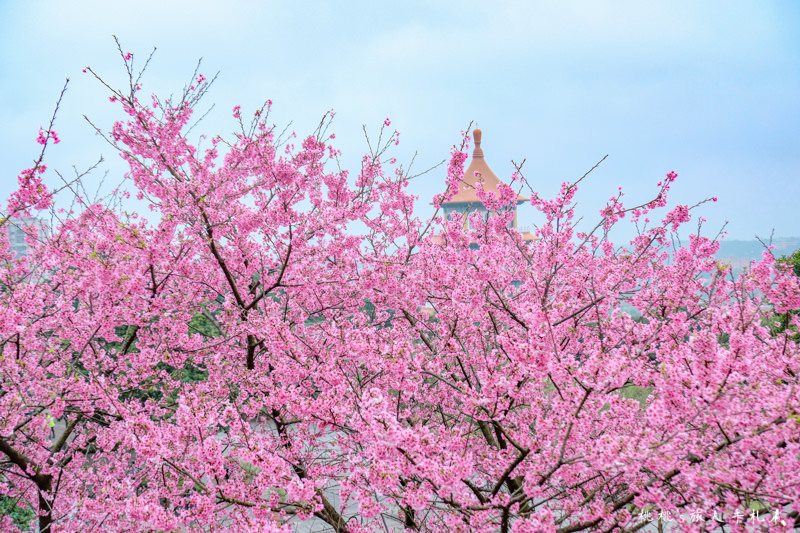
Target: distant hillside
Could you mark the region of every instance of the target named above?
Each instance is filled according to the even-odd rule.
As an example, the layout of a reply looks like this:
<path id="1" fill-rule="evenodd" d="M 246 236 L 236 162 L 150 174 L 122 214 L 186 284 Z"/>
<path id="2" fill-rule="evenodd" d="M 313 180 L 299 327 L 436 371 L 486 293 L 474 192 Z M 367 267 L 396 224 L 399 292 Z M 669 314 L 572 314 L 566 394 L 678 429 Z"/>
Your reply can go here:
<path id="1" fill-rule="evenodd" d="M 760 242 L 756 240 L 723 240 L 716 256 L 718 260 L 731 264 L 735 268 L 741 268 L 747 265 L 752 259 L 760 259 L 761 255 L 764 250 L 764 245 Z M 789 255 L 800 248 L 800 237 L 790 237 L 786 238 L 773 239 L 772 243 L 775 247 L 772 251 L 777 258 L 784 255 Z"/>

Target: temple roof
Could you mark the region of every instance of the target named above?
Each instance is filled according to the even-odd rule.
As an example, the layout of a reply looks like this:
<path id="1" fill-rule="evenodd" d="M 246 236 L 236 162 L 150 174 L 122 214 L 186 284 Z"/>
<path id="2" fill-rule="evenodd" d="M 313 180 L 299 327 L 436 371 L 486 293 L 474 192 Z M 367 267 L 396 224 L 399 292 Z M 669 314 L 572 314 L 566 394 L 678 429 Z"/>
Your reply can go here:
<path id="1" fill-rule="evenodd" d="M 483 184 L 484 190 L 495 192 L 501 181 L 489 167 L 485 159 L 481 144 L 482 131 L 478 129 L 473 130 L 474 146 L 472 159 L 465 173 L 458 192 L 453 198 L 442 204 L 469 203 L 479 203 L 481 202 L 477 196 L 475 187 L 476 183 L 482 180 Z M 518 203 L 530 200 L 518 194 Z"/>

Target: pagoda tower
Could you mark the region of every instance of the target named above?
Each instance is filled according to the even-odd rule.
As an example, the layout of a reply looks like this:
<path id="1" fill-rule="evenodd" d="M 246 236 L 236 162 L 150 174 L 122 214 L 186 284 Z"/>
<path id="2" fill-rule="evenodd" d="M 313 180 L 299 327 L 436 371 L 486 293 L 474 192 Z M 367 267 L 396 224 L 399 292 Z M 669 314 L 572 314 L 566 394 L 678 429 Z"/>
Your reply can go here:
<path id="1" fill-rule="evenodd" d="M 484 218 L 488 215 L 488 211 L 476 194 L 476 184 L 482 180 L 484 191 L 496 192 L 501 181 L 489 167 L 484 157 L 484 153 L 481 146 L 482 132 L 479 128 L 473 131 L 474 147 L 471 161 L 464 175 L 457 194 L 448 201 L 441 204 L 447 218 L 452 212 L 463 213 L 480 212 Z M 517 228 L 517 219 L 516 206 L 530 200 L 522 195 L 517 195 L 517 202 L 515 206 L 513 219 L 509 227 Z M 532 236 L 526 230 L 522 236 L 527 240 L 532 240 Z"/>

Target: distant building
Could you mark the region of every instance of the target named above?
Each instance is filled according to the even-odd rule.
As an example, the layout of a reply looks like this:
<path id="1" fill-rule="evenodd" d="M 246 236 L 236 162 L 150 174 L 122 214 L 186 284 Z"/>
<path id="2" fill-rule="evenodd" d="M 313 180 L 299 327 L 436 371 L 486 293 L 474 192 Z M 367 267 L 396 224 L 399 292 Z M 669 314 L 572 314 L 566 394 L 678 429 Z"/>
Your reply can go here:
<path id="1" fill-rule="evenodd" d="M 10 218 L 5 225 L 8 229 L 8 233 L 10 244 L 10 251 L 15 253 L 19 256 L 25 256 L 28 252 L 28 245 L 25 238 L 32 228 L 36 228 L 39 234 L 49 229 L 49 224 L 42 219 L 31 217 L 25 218 Z"/>
<path id="2" fill-rule="evenodd" d="M 454 212 L 461 213 L 480 212 L 485 218 L 489 212 L 476 194 L 476 183 L 482 182 L 484 191 L 496 192 L 501 181 L 489 167 L 484 157 L 484 153 L 481 146 L 482 131 L 478 129 L 473 130 L 474 146 L 472 159 L 463 177 L 460 188 L 454 197 L 442 204 L 445 216 L 449 217 Z M 513 209 L 515 214 L 509 227 L 519 229 L 526 241 L 530 241 L 535 239 L 526 228 L 517 228 L 517 219 L 516 206 L 530 200 L 522 195 L 517 195 L 517 202 Z"/>

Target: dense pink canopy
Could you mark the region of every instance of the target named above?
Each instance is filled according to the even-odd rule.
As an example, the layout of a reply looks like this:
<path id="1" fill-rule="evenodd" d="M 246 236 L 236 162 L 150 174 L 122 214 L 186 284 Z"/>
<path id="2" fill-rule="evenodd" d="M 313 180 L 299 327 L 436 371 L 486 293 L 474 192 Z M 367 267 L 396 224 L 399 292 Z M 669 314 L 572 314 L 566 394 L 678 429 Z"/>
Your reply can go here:
<path id="1" fill-rule="evenodd" d="M 151 205 L 150 219 L 124 211 L 125 191 L 106 202 L 90 202 L 77 193 L 73 212 L 52 211 L 51 231 L 31 238 L 29 256 L 12 258 L 5 232 L 13 217 L 47 213 L 52 195 L 42 184 L 43 158 L 20 175 L 20 189 L 3 207 L 0 238 L 0 493 L 39 512 L 43 531 L 288 531 L 301 521 L 315 521 L 334 531 L 627 531 L 661 518 L 686 531 L 714 530 L 716 512 L 732 531 L 745 528 L 758 510 L 761 526 L 783 531 L 797 524 L 800 507 L 800 352 L 797 341 L 799 282 L 768 253 L 739 276 L 713 259 L 718 243 L 696 234 L 672 248 L 672 233 L 691 218 L 691 207 L 674 206 L 660 223 L 645 221 L 650 210 L 665 206 L 673 173 L 660 183 L 653 202 L 634 208 L 623 206 L 621 193 L 602 206 L 594 232 L 576 233 L 571 216 L 576 184 L 565 183 L 556 199 L 529 198 L 542 217 L 531 244 L 507 223 L 518 194 L 507 184 L 476 195 L 494 213 L 485 221 L 417 217 L 403 169 L 389 163 L 396 136 L 384 129 L 382 140 L 351 175 L 335 168 L 336 151 L 324 126 L 295 145 L 279 143 L 267 121 L 268 106 L 248 118 L 236 107 L 237 134 L 230 140 L 211 136 L 195 147 L 186 136 L 194 105 L 209 85 L 202 75 L 177 99 L 141 98 L 138 85 L 111 95 L 126 114 L 106 135 L 127 163 L 129 191 Z M 446 191 L 435 204 L 458 197 L 466 153 L 454 148 Z M 625 217 L 638 221 L 639 236 L 622 248 L 610 243 L 607 230 Z M 53 142 L 51 126 L 41 141 Z M 15 528 L 9 515 L 2 528 Z"/>

